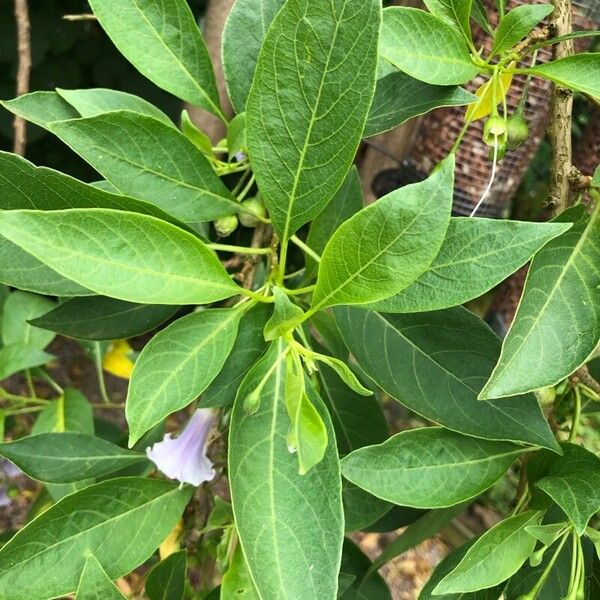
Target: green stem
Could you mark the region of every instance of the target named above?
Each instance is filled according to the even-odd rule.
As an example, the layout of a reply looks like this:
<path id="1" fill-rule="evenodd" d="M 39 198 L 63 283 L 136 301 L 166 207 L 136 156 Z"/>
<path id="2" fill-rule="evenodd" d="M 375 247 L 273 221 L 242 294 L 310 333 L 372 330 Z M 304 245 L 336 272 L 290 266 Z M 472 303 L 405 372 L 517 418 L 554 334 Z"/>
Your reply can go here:
<path id="1" fill-rule="evenodd" d="M 44 410 L 44 406 L 37 406 L 33 407 L 27 407 L 19 409 L 11 410 L 7 411 L 6 414 L 8 416 L 22 414 L 26 414 L 35 412 L 39 412 L 43 410 Z"/>
<path id="2" fill-rule="evenodd" d="M 31 372 L 28 368 L 25 372 L 25 375 L 28 388 L 32 401 L 36 401 L 37 399 L 37 395 L 35 389 Z"/>
<path id="3" fill-rule="evenodd" d="M 124 409 L 126 404 L 122 403 L 112 403 L 108 402 L 110 403 L 91 403 L 92 408 L 107 409 Z"/>
<path id="4" fill-rule="evenodd" d="M 95 342 L 94 347 L 95 363 L 100 394 L 104 404 L 110 404 L 110 400 L 107 393 L 105 382 L 103 369 L 102 364 L 102 357 L 101 346 L 99 342 Z"/>
<path id="5" fill-rule="evenodd" d="M 316 286 L 317 285 L 308 285 L 310 286 L 302 287 L 303 288 L 290 289 L 284 288 L 286 294 L 291 295 L 300 295 L 309 293 L 313 291 Z"/>
<path id="6" fill-rule="evenodd" d="M 240 293 L 256 301 L 264 303 L 273 303 L 275 299 L 271 296 L 263 296 L 262 294 L 254 292 L 245 288 L 240 288 Z"/>
<path id="7" fill-rule="evenodd" d="M 271 254 L 272 250 L 271 248 L 259 248 L 243 247 L 239 246 L 215 243 L 210 243 L 206 245 L 212 249 L 218 251 L 222 251 L 240 254 L 258 255 L 262 255 Z"/>
<path id="8" fill-rule="evenodd" d="M 45 381 L 60 395 L 64 395 L 64 390 L 47 372 L 42 369 L 39 369 L 38 376 Z"/>
<path id="9" fill-rule="evenodd" d="M 559 545 L 546 566 L 540 578 L 534 587 L 529 594 L 529 600 L 534 600 L 544 585 L 560 553 L 565 543 L 569 536 L 569 531 L 563 535 L 561 542 L 560 541 Z"/>
<path id="10" fill-rule="evenodd" d="M 282 288 L 284 279 L 287 258 L 288 247 L 289 243 L 288 240 L 281 241 L 280 249 L 280 253 L 278 269 L 277 276 L 277 281 Z"/>
<path id="11" fill-rule="evenodd" d="M 295 245 L 301 249 L 314 260 L 319 264 L 321 260 L 321 256 L 313 250 L 308 245 L 295 235 L 290 238 Z"/>
<path id="12" fill-rule="evenodd" d="M 244 188 L 239 194 L 236 199 L 241 202 L 246 196 L 249 192 L 255 182 L 255 177 L 253 174 L 250 179 Z"/>
<path id="13" fill-rule="evenodd" d="M 15 395 L 5 391 L 4 389 L 0 388 L 0 398 L 14 402 L 17 402 L 23 404 L 34 403 L 42 405 L 46 405 L 51 401 L 38 398 L 32 398 L 27 396 Z"/>
<path id="14" fill-rule="evenodd" d="M 578 385 L 574 389 L 574 409 L 571 428 L 569 435 L 568 442 L 574 443 L 576 440 L 579 424 L 581 413 L 581 395 Z"/>
<path id="15" fill-rule="evenodd" d="M 232 190 L 231 193 L 233 196 L 237 196 L 241 189 L 244 185 L 246 181 L 246 179 L 251 173 L 251 171 L 247 170 L 240 177 L 238 181 Z"/>

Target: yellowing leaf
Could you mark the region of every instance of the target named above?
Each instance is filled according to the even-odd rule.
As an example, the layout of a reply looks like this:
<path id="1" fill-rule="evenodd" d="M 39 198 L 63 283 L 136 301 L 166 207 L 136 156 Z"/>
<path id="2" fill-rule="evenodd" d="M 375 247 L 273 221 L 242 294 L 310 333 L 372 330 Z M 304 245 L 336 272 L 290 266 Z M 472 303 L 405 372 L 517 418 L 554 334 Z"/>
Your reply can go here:
<path id="1" fill-rule="evenodd" d="M 467 110 L 465 120 L 468 122 L 484 118 L 492 112 L 493 104 L 493 85 L 491 79 L 479 87 L 475 94 L 480 100 L 471 104 Z M 500 77 L 496 92 L 497 104 L 500 104 L 510 88 L 513 78 L 513 74 L 504 72 Z"/>
<path id="2" fill-rule="evenodd" d="M 159 554 L 161 561 L 166 559 L 169 556 L 179 551 L 180 547 L 179 541 L 183 532 L 184 526 L 183 521 L 181 518 L 159 547 Z"/>
<path id="3" fill-rule="evenodd" d="M 133 350 L 126 340 L 117 340 L 111 345 L 103 360 L 103 369 L 107 372 L 119 377 L 126 379 L 130 379 L 134 364 L 130 356 Z"/>

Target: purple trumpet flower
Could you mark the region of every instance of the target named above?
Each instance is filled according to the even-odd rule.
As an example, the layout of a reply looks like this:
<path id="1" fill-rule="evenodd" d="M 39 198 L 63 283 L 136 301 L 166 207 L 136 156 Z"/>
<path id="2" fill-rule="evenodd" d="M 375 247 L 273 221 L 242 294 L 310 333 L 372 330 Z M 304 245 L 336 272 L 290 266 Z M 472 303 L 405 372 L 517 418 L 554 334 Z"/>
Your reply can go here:
<path id="1" fill-rule="evenodd" d="M 161 442 L 156 443 L 150 448 L 145 449 L 147 456 L 167 477 L 197 486 L 206 481 L 212 480 L 215 474 L 212 461 L 206 455 L 208 436 L 215 419 L 215 412 L 210 409 L 197 409 L 178 438 L 173 438 L 171 434 L 166 434 Z"/>

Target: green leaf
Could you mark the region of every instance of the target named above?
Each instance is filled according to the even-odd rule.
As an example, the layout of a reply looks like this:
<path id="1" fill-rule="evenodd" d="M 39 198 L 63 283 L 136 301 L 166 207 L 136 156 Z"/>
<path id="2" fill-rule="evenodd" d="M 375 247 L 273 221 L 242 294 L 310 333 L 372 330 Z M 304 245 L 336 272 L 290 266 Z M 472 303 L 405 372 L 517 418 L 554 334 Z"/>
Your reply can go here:
<path id="1" fill-rule="evenodd" d="M 187 572 L 187 555 L 185 550 L 183 550 L 172 554 L 153 567 L 147 576 L 145 584 L 145 591 L 150 600 L 182 600 L 185 592 Z"/>
<path id="2" fill-rule="evenodd" d="M 383 565 L 397 556 L 416 546 L 428 538 L 432 537 L 466 509 L 468 503 L 465 503 L 442 509 L 430 510 L 413 522 L 397 537 L 388 545 L 373 563 L 369 570 L 369 573 L 374 573 Z"/>
<path id="3" fill-rule="evenodd" d="M 472 36 L 470 26 L 470 20 L 472 9 L 472 0 L 424 0 L 424 2 L 430 12 L 441 17 L 445 17 L 457 25 L 468 43 L 472 41 Z"/>
<path id="4" fill-rule="evenodd" d="M 155 550 L 177 523 L 193 491 L 189 486 L 179 490 L 178 484 L 162 480 L 131 477 L 125 477 L 96 484 L 65 497 L 20 530 L 0 551 L 0 596 L 18 600 L 45 600 L 50 597 L 60 597 L 74 592 L 87 557 L 92 552 L 103 566 L 109 578 L 114 580 L 128 573 L 147 559 Z"/>
<path id="5" fill-rule="evenodd" d="M 459 307 L 442 311 L 405 315 L 391 315 L 350 307 L 335 308 L 336 319 L 347 346 L 365 373 L 390 395 L 418 414 L 447 428 L 464 434 L 489 440 L 522 442 L 559 451 L 558 445 L 533 395 L 485 402 L 477 401 L 477 394 L 491 370 L 499 353 L 500 341 L 483 321 L 465 309 Z"/>
<path id="6" fill-rule="evenodd" d="M 79 116 L 78 112 L 60 96 L 57 92 L 47 91 L 39 91 L 19 96 L 13 100 L 5 101 L 0 101 L 0 105 L 14 114 L 23 118 L 28 121 L 41 127 L 47 129 L 50 122 L 76 118 Z"/>
<path id="7" fill-rule="evenodd" d="M 389 589 L 383 578 L 377 573 L 365 579 L 365 577 L 371 566 L 371 561 L 351 539 L 345 539 L 344 541 L 340 574 L 349 575 L 355 577 L 349 589 L 339 597 L 343 600 L 393 600 Z"/>
<path id="8" fill-rule="evenodd" d="M 31 478 L 47 483 L 69 483 L 91 478 L 101 477 L 136 463 L 147 460 L 145 455 L 123 449 L 100 438 L 81 433 L 65 432 L 61 433 L 43 433 L 25 437 L 9 443 L 0 444 L 0 455 L 14 463 Z"/>
<path id="9" fill-rule="evenodd" d="M 153 117 L 173 127 L 173 123 L 164 112 L 145 100 L 135 95 L 120 91 L 102 88 L 69 90 L 57 88 L 57 93 L 77 111 L 81 117 L 90 117 L 109 112 L 127 110 Z"/>
<path id="10" fill-rule="evenodd" d="M 382 312 L 421 312 L 457 306 L 480 296 L 497 285 L 523 265 L 550 240 L 570 229 L 570 224 L 554 223 L 535 223 L 493 219 L 452 217 L 444 241 L 438 254 L 427 271 L 406 289 L 394 296 L 368 306 Z"/>
<path id="11" fill-rule="evenodd" d="M 540 4 L 538 5 L 526 5 L 518 6 L 508 12 L 502 20 L 494 36 L 494 41 L 492 50 L 492 54 L 500 54 L 510 49 L 518 42 L 528 34 L 547 16 L 555 9 L 551 4 Z"/>
<path id="12" fill-rule="evenodd" d="M 600 532 L 596 530 L 586 526 L 585 534 L 590 540 L 593 544 L 596 552 L 596 556 L 600 559 Z"/>
<path id="13" fill-rule="evenodd" d="M 227 134 L 227 142 L 228 156 L 230 161 L 241 151 L 247 152 L 246 117 L 245 113 L 242 113 L 235 116 L 229 124 Z"/>
<path id="14" fill-rule="evenodd" d="M 54 356 L 43 351 L 38 348 L 21 344 L 13 344 L 0 348 L 0 381 L 20 371 L 31 368 L 44 365 L 54 358 Z"/>
<path id="15" fill-rule="evenodd" d="M 566 532 L 568 525 L 564 521 L 559 523 L 551 523 L 539 525 L 530 525 L 525 528 L 528 533 L 534 537 L 545 546 L 550 546 L 555 543 L 558 538 L 564 533 Z"/>
<path id="16" fill-rule="evenodd" d="M 244 557 L 240 544 L 237 544 L 230 561 L 229 566 L 222 579 L 220 597 L 224 600 L 234 599 L 245 600 L 260 600 L 254 588 Z"/>
<path id="17" fill-rule="evenodd" d="M 487 15 L 486 8 L 483 3 L 483 0 L 473 0 L 471 17 L 481 28 L 486 32 L 493 37 L 494 33 L 489 23 Z"/>
<path id="18" fill-rule="evenodd" d="M 480 395 L 482 399 L 513 395 L 556 384 L 574 371 L 586 361 L 600 341 L 600 202 L 590 219 L 578 217 L 578 208 L 563 213 L 560 218 L 578 220 L 572 228 L 546 245 L 535 257 L 530 267 L 521 300 L 511 327 L 504 341 L 499 361 Z"/>
<path id="19" fill-rule="evenodd" d="M 247 99 L 252 83 L 260 50 L 269 27 L 276 14 L 284 4 L 284 0 L 262 0 L 257 4 L 256 0 L 236 0 L 230 12 L 223 32 L 222 51 L 223 70 L 231 102 L 237 114 L 244 112 Z"/>
<path id="20" fill-rule="evenodd" d="M 345 532 L 351 532 L 363 530 L 375 524 L 391 510 L 392 506 L 391 504 L 376 497 L 343 478 L 342 482 L 343 488 L 342 498 L 344 509 Z"/>
<path id="21" fill-rule="evenodd" d="M 39 414 L 31 430 L 32 435 L 55 432 L 77 432 L 93 436 L 95 427 L 92 408 L 86 397 L 76 389 L 66 388 L 62 396 L 50 402 Z M 55 500 L 59 500 L 65 496 L 85 487 L 94 482 L 90 478 L 82 481 L 68 484 L 45 484 L 51 497 Z"/>
<path id="22" fill-rule="evenodd" d="M 429 427 L 398 433 L 380 445 L 364 447 L 354 451 L 342 460 L 342 476 L 376 496 L 399 505 L 420 508 L 441 508 L 453 505 L 475 497 L 495 483 L 506 471 L 523 450 L 517 445 L 505 442 L 495 442 L 468 437 L 437 427 Z"/>
<path id="23" fill-rule="evenodd" d="M 437 85 L 454 85 L 464 83 L 472 79 L 479 73 L 479 69 L 472 61 L 465 41 L 458 30 L 441 18 L 419 9 L 400 7 L 389 7 L 384 10 L 382 37 L 379 51 L 381 56 L 409 75 L 424 82 Z"/>
<path id="24" fill-rule="evenodd" d="M 30 324 L 70 337 L 96 341 L 122 339 L 133 337 L 151 331 L 170 318 L 177 312 L 178 307 L 167 305 L 151 305 L 131 303 L 103 296 L 93 296 L 67 300 L 52 310 L 35 319 L 30 320 Z"/>
<path id="25" fill-rule="evenodd" d="M 305 475 L 299 475 L 297 457 L 288 451 L 286 438 L 289 422 L 284 406 L 285 361 L 280 358 L 285 344 L 280 340 L 273 343 L 267 354 L 248 374 L 241 385 L 231 417 L 229 448 L 229 473 L 233 508 L 239 536 L 251 576 L 262 600 L 296 600 L 300 598 L 316 598 L 330 600 L 335 599 L 343 535 L 343 524 L 339 467 L 333 430 L 325 408 L 316 396 L 312 399 L 327 428 L 329 442 L 324 458 Z M 269 372 L 261 393 L 260 406 L 250 415 L 244 408 L 245 399 Z"/>
<path id="26" fill-rule="evenodd" d="M 197 127 L 190 117 L 187 110 L 183 110 L 181 114 L 181 131 L 201 152 L 203 154 L 208 157 L 215 157 L 212 148 L 212 141 L 204 132 Z"/>
<path id="27" fill-rule="evenodd" d="M 99 22 L 120 52 L 145 76 L 158 86 L 193 105 L 199 106 L 224 119 L 219 106 L 219 98 L 210 56 L 191 10 L 185 0 L 123 0 L 116 11 L 112 0 L 90 0 L 90 5 Z"/>
<path id="28" fill-rule="evenodd" d="M 90 554 L 87 558 L 80 579 L 76 594 L 77 600 L 126 600 L 126 598 L 113 583 L 93 554 Z"/>
<path id="29" fill-rule="evenodd" d="M 170 224 L 149 216 L 131 213 L 126 216 L 120 211 L 105 209 L 74 209 L 55 211 L 0 211 L 0 233 L 64 276 L 97 293 L 132 302 L 175 305 L 208 303 L 236 295 L 240 289 L 230 278 L 215 254 L 193 235 Z"/>
<path id="30" fill-rule="evenodd" d="M 0 283 L 20 289 L 38 293 L 63 297 L 93 295 L 92 291 L 88 290 L 60 275 L 26 252 L 5 238 L 0 235 Z"/>
<path id="31" fill-rule="evenodd" d="M 560 551 L 554 565 L 549 567 L 549 562 L 551 558 L 558 549 L 558 541 L 545 552 L 539 565 L 535 566 L 526 563 L 509 581 L 504 592 L 505 600 L 522 600 L 521 595 L 530 592 L 537 583 L 546 568 L 550 568 L 548 576 L 538 593 L 535 600 L 561 600 L 568 598 L 568 594 L 572 564 L 572 544 L 567 541 Z M 584 557 L 584 568 L 586 576 L 591 575 L 591 569 L 593 561 L 593 551 L 585 537 L 582 541 Z M 594 600 L 597 596 L 589 589 L 589 594 L 585 596 L 586 600 Z"/>
<path id="32" fill-rule="evenodd" d="M 318 359 L 319 361 L 328 365 L 351 390 L 362 396 L 369 396 L 373 395 L 373 390 L 363 385 L 348 365 L 343 361 L 333 357 L 325 355 L 320 355 Z"/>
<path id="33" fill-rule="evenodd" d="M 180 223 L 153 204 L 105 191 L 81 182 L 68 176 L 44 167 L 37 167 L 19 156 L 12 154 L 0 152 L 0 208 L 7 210 L 25 209 L 54 210 L 77 208 L 109 208 L 149 215 L 178 224 Z M 68 296 L 84 296 L 94 293 L 66 279 L 5 238 L 0 238 L 0 280 L 14 287 L 51 295 Z M 45 190 L 42 195 L 40 189 Z"/>
<path id="34" fill-rule="evenodd" d="M 271 341 L 288 333 L 303 316 L 305 312 L 290 300 L 283 290 L 278 287 L 273 287 L 274 305 L 274 311 L 272 315 L 265 325 L 264 332 L 264 337 L 266 341 Z"/>
<path id="35" fill-rule="evenodd" d="M 377 49 L 381 9 L 379 0 L 288 0 L 272 22 L 262 47 L 247 105 L 247 133 L 251 163 L 276 231 L 284 244 L 303 225 L 318 215 L 331 199 L 343 182 L 357 150 L 373 96 L 377 66 Z"/>
<path id="36" fill-rule="evenodd" d="M 10 294 L 5 302 L 2 323 L 2 340 L 5 345 L 19 344 L 29 346 L 43 350 L 49 345 L 55 336 L 53 332 L 49 332 L 31 325 L 29 321 L 56 307 L 54 302 L 45 297 L 16 290 Z"/>
<path id="37" fill-rule="evenodd" d="M 176 129 L 152 117 L 128 111 L 118 111 L 85 118 L 54 122 L 49 129 L 68 145 L 118 189 L 125 194 L 153 203 L 169 214 L 189 223 L 207 221 L 239 211 L 240 206 L 213 170 L 203 153 L 184 135 Z"/>
<path id="38" fill-rule="evenodd" d="M 130 430 L 130 447 L 148 430 L 170 414 L 186 406 L 202 393 L 221 370 L 234 344 L 242 311 L 234 308 L 207 310 L 196 312 L 179 319 L 158 333 L 144 348 L 136 361 L 129 386 L 126 407 L 126 415 Z"/>
<path id="39" fill-rule="evenodd" d="M 240 324 L 236 340 L 232 350 L 221 370 L 206 390 L 201 400 L 201 408 L 225 406 L 233 404 L 240 383 L 250 368 L 264 353 L 267 347 L 263 334 L 264 327 L 273 310 L 269 305 L 262 303 L 251 308 L 245 312 Z"/>
<path id="40" fill-rule="evenodd" d="M 360 395 L 345 385 L 329 366 L 322 363 L 319 368 L 320 392 L 330 411 L 340 454 L 344 455 L 362 446 L 380 443 L 387 438 L 388 428 L 382 410 L 375 396 L 365 397 Z"/>
<path id="41" fill-rule="evenodd" d="M 39 414 L 32 428 L 32 435 L 54 432 L 77 432 L 90 435 L 94 435 L 94 425 L 92 408 L 87 399 L 78 390 L 71 388 L 66 388 L 62 396 L 50 402 Z"/>
<path id="42" fill-rule="evenodd" d="M 546 64 L 541 64 L 529 69 L 524 69 L 523 72 L 533 74 L 550 80 L 561 86 L 590 95 L 596 98 L 600 98 L 600 79 L 597 75 L 600 68 L 600 53 L 580 53 L 573 56 L 566 57 Z"/>
<path id="43" fill-rule="evenodd" d="M 460 106 L 472 103 L 477 99 L 474 95 L 460 87 L 443 85 L 432 85 L 414 78 L 401 71 L 394 71 L 378 79 L 374 98 L 367 121 L 363 137 L 370 137 L 384 132 L 394 128 L 411 118 L 424 114 L 436 108 L 454 106 Z"/>
<path id="44" fill-rule="evenodd" d="M 314 295 L 312 313 L 328 306 L 343 304 L 363 304 L 383 299 L 399 292 L 418 278 L 429 266 L 439 250 L 449 223 L 453 190 L 454 158 L 452 154 L 427 180 L 400 188 L 362 210 L 340 226 L 329 241 L 323 253 Z"/>
<path id="45" fill-rule="evenodd" d="M 421 591 L 418 600 L 497 600 L 501 597 L 502 591 L 504 586 L 500 586 L 478 591 L 468 594 L 452 594 L 434 595 L 434 590 L 440 581 L 447 575 L 453 571 L 463 558 L 466 553 L 472 546 L 474 542 L 467 542 L 467 543 L 455 549 L 442 560 L 435 568 L 429 579 Z"/>
<path id="46" fill-rule="evenodd" d="M 320 214 L 312 221 L 306 241 L 307 245 L 319 255 L 321 255 L 328 241 L 340 225 L 362 209 L 363 201 L 361 183 L 357 169 L 354 165 L 348 173 L 344 182 L 332 199 Z M 306 253 L 305 258 L 305 276 L 307 280 L 312 280 L 318 270 L 318 263 Z"/>
<path id="47" fill-rule="evenodd" d="M 323 402 L 315 399 L 316 393 L 309 381 L 305 381 L 305 375 L 300 360 L 295 361 L 289 354 L 286 359 L 285 404 L 290 422 L 287 438 L 288 451 L 298 453 L 299 474 L 304 475 L 322 460 L 327 450 L 328 442 L 328 436 L 325 423 L 312 402 Z"/>
<path id="48" fill-rule="evenodd" d="M 482 535 L 469 549 L 456 568 L 443 578 L 433 591 L 435 595 L 462 592 L 472 592 L 485 588 L 489 588 L 500 584 L 518 571 L 521 566 L 534 550 L 536 539 L 525 531 L 526 526 L 536 523 L 539 519 L 540 513 L 532 511 L 527 511 L 504 520 Z"/>
<path id="49" fill-rule="evenodd" d="M 573 523 L 578 535 L 582 535 L 591 516 L 600 510 L 600 458 L 582 447 L 574 444 L 561 444 L 564 453 L 562 457 L 554 457 L 545 475 L 534 484 L 551 497 L 561 508 Z"/>

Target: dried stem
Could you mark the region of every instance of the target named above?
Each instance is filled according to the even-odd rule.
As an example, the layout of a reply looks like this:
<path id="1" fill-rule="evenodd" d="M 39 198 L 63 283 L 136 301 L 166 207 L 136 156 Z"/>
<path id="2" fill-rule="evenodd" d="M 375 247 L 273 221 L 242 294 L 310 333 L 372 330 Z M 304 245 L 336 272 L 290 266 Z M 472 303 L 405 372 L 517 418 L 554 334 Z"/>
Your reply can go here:
<path id="1" fill-rule="evenodd" d="M 16 91 L 17 97 L 29 92 L 31 66 L 31 51 L 30 28 L 29 9 L 27 0 L 14 0 L 14 11 L 17 28 L 17 45 L 18 61 Z M 14 129 L 14 140 L 13 151 L 15 154 L 24 155 L 26 147 L 26 121 L 21 117 L 15 116 L 13 125 Z"/>
<path id="2" fill-rule="evenodd" d="M 572 161 L 572 140 L 571 136 L 573 95 L 571 91 L 554 84 L 552 93 L 550 122 L 548 132 L 553 151 L 549 196 L 555 216 L 568 208 L 570 199 L 570 184 L 569 177 L 571 173 Z M 572 11 L 571 0 L 552 0 L 555 8 L 550 25 L 551 36 L 554 37 L 569 34 L 572 30 Z M 555 45 L 554 50 L 556 60 L 573 54 L 573 40 L 568 40 Z"/>

